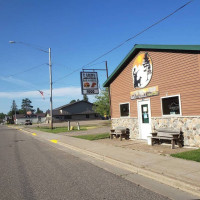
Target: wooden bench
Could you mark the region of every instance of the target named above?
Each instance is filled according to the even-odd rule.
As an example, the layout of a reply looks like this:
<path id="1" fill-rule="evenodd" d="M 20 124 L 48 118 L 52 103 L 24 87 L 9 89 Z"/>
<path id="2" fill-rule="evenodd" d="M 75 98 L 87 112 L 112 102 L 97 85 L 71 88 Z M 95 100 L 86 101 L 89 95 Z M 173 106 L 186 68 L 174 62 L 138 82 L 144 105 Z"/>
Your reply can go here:
<path id="1" fill-rule="evenodd" d="M 113 136 L 117 137 L 116 138 L 120 137 L 121 142 L 122 140 L 122 138 L 129 139 L 129 133 L 130 133 L 128 128 L 122 127 L 116 127 L 115 129 L 111 129 L 110 132 L 110 139 L 113 139 Z"/>
<path id="2" fill-rule="evenodd" d="M 180 128 L 180 131 L 178 131 L 167 129 L 156 129 L 158 130 L 154 129 L 156 130 L 152 133 L 151 142 L 152 147 L 156 142 L 159 144 L 167 141 L 171 141 L 171 148 L 173 149 L 175 148 L 175 144 L 178 144 L 179 147 L 182 147 L 183 145 L 183 133 Z"/>

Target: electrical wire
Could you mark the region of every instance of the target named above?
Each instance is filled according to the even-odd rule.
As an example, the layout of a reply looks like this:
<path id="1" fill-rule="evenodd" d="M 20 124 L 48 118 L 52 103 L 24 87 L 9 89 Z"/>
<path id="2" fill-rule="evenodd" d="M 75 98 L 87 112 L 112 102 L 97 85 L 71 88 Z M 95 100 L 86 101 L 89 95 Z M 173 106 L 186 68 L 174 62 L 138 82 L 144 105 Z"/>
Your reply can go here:
<path id="1" fill-rule="evenodd" d="M 135 38 L 148 30 L 160 23 L 176 13 L 177 12 L 182 9 L 193 1 L 194 0 L 190 0 L 190 1 L 186 3 L 171 13 L 163 18 L 159 20 L 153 24 L 141 31 L 135 35 L 126 40 L 110 50 L 98 57 L 87 64 L 85 65 L 90 65 L 92 63 L 98 60 L 108 54 L 117 49 L 129 41 Z"/>
<path id="2" fill-rule="evenodd" d="M 14 74 L 9 75 L 4 78 L 7 78 L 12 77 L 17 75 L 20 74 L 27 72 L 40 67 L 44 65 L 46 65 L 46 63 L 44 63 L 39 65 L 38 65 L 27 69 L 23 71 L 18 72 Z"/>
<path id="3" fill-rule="evenodd" d="M 70 73 L 65 75 L 65 76 L 59 78 L 52 83 L 54 84 L 63 79 L 78 71 L 84 67 L 87 67 L 89 64 L 91 68 L 93 66 L 97 64 L 99 64 L 105 62 L 105 61 L 99 63 L 93 64 L 91 67 L 91 64 L 103 57 L 107 55 L 113 51 L 119 48 L 125 44 L 126 43 L 140 35 L 153 27 L 157 25 L 171 16 L 185 7 L 193 1 L 194 0 L 191 0 L 189 1 L 171 13 L 163 18 L 159 20 L 153 24 L 144 29 L 138 33 L 131 37 L 126 40 L 105 53 L 98 57 L 86 64 L 79 68 L 78 68 Z M 27 46 L 31 46 L 31 47 L 44 52 L 47 53 L 49 52 L 42 49 L 35 46 L 34 48 L 33 45 L 27 43 L 21 42 L 17 42 Z M 9 76 L 7 77 L 15 76 L 17 74 L 26 72 L 38 67 L 42 65 L 40 65 L 39 65 L 26 70 L 22 72 L 17 73 Z M 38 91 L 40 90 L 35 89 Z M 45 64 L 41 64 L 43 65 Z"/>
<path id="4" fill-rule="evenodd" d="M 141 31 L 133 36 L 129 38 L 123 42 L 116 46 L 110 50 L 106 52 L 100 56 L 91 61 L 82 67 L 77 69 L 78 70 L 74 70 L 73 72 L 62 77 L 61 77 L 52 83 L 54 83 L 54 84 L 59 81 L 67 77 L 73 73 L 74 73 L 81 69 L 82 68 L 87 66 L 98 60 L 103 57 L 107 55 L 113 51 L 119 48 L 125 44 L 126 43 L 140 35 L 153 27 L 157 25 L 168 18 L 176 13 L 185 7 L 193 1 L 194 0 L 191 0 L 189 1 L 174 11 L 163 18 L 154 23 Z"/>

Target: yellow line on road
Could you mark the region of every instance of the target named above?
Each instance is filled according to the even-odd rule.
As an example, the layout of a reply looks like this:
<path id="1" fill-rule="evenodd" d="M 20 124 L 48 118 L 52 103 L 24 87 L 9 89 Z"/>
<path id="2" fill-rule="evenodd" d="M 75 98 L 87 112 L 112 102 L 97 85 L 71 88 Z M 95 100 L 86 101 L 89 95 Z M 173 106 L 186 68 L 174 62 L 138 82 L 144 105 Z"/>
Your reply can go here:
<path id="1" fill-rule="evenodd" d="M 55 143 L 59 142 L 57 141 L 59 140 L 50 140 L 50 142 Z"/>

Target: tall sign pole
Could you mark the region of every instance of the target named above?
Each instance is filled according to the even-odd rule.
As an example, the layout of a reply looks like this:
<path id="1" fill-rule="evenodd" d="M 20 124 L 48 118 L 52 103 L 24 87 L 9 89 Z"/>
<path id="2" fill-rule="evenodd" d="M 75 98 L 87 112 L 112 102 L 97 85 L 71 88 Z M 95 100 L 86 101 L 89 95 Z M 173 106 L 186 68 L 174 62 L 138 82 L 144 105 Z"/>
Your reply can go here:
<path id="1" fill-rule="evenodd" d="M 51 56 L 51 48 L 49 48 L 49 68 L 50 82 L 50 128 L 53 129 L 53 112 L 52 97 L 52 71 Z"/>
<path id="2" fill-rule="evenodd" d="M 101 70 L 105 71 L 106 70 L 106 75 L 108 80 L 108 70 L 107 61 L 105 61 L 105 68 L 107 69 L 81 69 L 84 71 L 82 72 L 81 73 L 81 84 L 82 94 L 97 94 L 99 93 L 98 89 L 99 90 L 97 86 L 98 85 L 97 82 L 98 84 L 98 79 L 94 79 L 94 78 L 90 80 L 89 76 L 90 77 L 97 77 L 97 74 L 95 75 L 93 74 L 98 72 L 95 72 L 94 71 Z M 110 87 L 108 87 L 109 102 L 110 108 L 110 116 L 112 112 L 111 107 L 111 102 Z M 93 71 L 93 72 L 84 72 L 88 70 L 90 71 L 94 70 Z M 91 80 L 95 81 L 91 84 Z M 92 87 L 93 86 L 95 87 Z"/>

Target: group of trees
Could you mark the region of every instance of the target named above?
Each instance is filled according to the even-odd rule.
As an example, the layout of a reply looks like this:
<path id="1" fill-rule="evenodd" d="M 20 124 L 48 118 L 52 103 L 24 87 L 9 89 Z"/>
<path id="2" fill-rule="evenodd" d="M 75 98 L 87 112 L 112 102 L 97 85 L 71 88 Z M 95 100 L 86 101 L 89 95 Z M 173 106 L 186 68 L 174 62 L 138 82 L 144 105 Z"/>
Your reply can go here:
<path id="1" fill-rule="evenodd" d="M 14 99 L 12 102 L 11 109 L 8 114 L 9 116 L 13 116 L 15 113 L 18 114 L 27 114 L 27 112 L 29 112 L 34 113 L 35 111 L 35 109 L 33 109 L 32 102 L 30 99 L 26 98 L 24 99 L 22 99 L 21 108 L 22 109 L 18 109 L 17 105 Z M 36 113 L 43 113 L 43 111 L 38 108 L 37 107 Z"/>
<path id="2" fill-rule="evenodd" d="M 104 89 L 106 90 L 102 90 L 100 94 L 95 96 L 96 101 L 94 103 L 94 108 L 95 112 L 99 113 L 102 116 L 110 116 L 110 109 L 109 98 L 108 89 Z M 28 111 L 32 111 L 30 112 L 33 113 L 35 112 L 35 109 L 33 109 L 32 103 L 30 99 L 26 98 L 24 99 L 22 99 L 21 108 L 22 109 L 18 109 L 18 107 L 14 99 L 12 102 L 11 109 L 8 114 L 10 116 L 12 116 L 16 114 L 27 114 Z M 88 99 L 87 95 L 83 95 L 83 99 L 84 101 L 88 101 Z M 43 111 L 38 108 L 36 109 L 36 113 L 43 113 Z M 5 115 L 4 113 L 0 113 L 0 119 L 2 119 L 6 116 Z M 75 100 L 73 100 L 69 103 L 74 103 L 80 101 L 79 99 Z"/>

